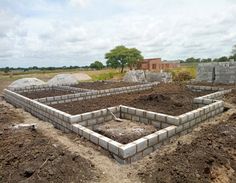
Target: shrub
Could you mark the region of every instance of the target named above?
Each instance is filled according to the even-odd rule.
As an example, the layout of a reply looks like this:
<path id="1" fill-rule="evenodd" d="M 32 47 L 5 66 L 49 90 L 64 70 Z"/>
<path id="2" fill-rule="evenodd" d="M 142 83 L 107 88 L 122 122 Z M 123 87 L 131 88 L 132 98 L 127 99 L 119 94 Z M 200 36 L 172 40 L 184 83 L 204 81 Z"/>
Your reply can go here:
<path id="1" fill-rule="evenodd" d="M 187 81 L 193 79 L 192 74 L 191 73 L 186 71 L 181 71 L 183 72 L 180 72 L 176 74 L 173 76 L 173 80 L 179 82 Z"/>

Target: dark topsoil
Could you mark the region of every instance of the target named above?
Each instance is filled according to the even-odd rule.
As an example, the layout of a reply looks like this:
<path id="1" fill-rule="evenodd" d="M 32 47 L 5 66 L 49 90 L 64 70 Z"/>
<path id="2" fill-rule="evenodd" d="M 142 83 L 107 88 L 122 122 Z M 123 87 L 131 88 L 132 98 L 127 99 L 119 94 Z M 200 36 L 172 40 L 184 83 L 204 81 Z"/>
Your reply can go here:
<path id="1" fill-rule="evenodd" d="M 75 87 L 87 89 L 96 90 L 101 90 L 115 88 L 123 87 L 132 86 L 140 84 L 141 83 L 137 83 L 121 82 L 113 82 L 101 81 L 98 81 L 94 82 L 81 82 L 77 85 L 72 86 Z"/>
<path id="2" fill-rule="evenodd" d="M 20 182 L 80 182 L 97 181 L 98 179 L 96 174 L 94 165 L 89 161 L 76 154 L 73 154 L 52 142 L 42 134 L 36 130 L 24 129 L 19 129 L 15 130 L 8 128 L 13 124 L 22 122 L 23 118 L 7 107 L 7 106 L 0 104 L 0 173 L 0 182 L 13 182 L 11 183 Z"/>
<path id="3" fill-rule="evenodd" d="M 223 122 L 218 125 L 212 125 L 207 128 L 203 128 L 199 133 L 199 137 L 195 139 L 189 144 L 183 144 L 179 143 L 176 150 L 169 154 L 160 155 L 156 155 L 151 159 L 151 163 L 146 165 L 140 169 L 138 175 L 142 178 L 143 182 L 147 182 L 174 183 L 195 183 L 199 182 L 203 183 L 214 182 L 236 182 L 236 114 L 232 114 L 226 122 Z"/>
<path id="4" fill-rule="evenodd" d="M 124 105 L 128 106 L 147 110 L 157 112 L 173 115 L 179 115 L 192 110 L 193 98 L 204 95 L 210 92 L 204 92 L 198 93 L 192 92 L 184 86 L 176 84 L 161 84 L 150 89 L 145 91 L 115 95 L 86 100 L 60 104 L 51 105 L 55 108 L 63 111 L 73 115 L 92 111 L 110 107 L 120 105 Z"/>
<path id="5" fill-rule="evenodd" d="M 99 133 L 123 144 L 126 144 L 134 141 L 140 138 L 153 133 L 158 130 L 152 125 L 147 125 L 143 123 L 133 122 L 132 121 L 123 119 L 123 121 L 121 122 L 112 121 L 101 124 L 95 131 L 98 133 Z"/>
<path id="6" fill-rule="evenodd" d="M 64 91 L 52 89 L 52 90 L 35 91 L 31 92 L 25 92 L 19 93 L 22 95 L 31 99 L 35 99 L 40 98 L 50 97 L 64 95 L 75 93 L 76 92 L 70 91 Z"/>

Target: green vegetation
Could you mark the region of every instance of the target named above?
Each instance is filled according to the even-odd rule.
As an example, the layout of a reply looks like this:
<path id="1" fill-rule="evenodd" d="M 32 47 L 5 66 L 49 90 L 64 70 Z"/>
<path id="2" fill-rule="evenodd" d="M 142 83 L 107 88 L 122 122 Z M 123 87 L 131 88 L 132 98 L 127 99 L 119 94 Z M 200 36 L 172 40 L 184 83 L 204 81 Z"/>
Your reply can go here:
<path id="1" fill-rule="evenodd" d="M 167 72 L 171 72 L 173 77 L 173 80 L 176 81 L 184 81 L 188 80 L 193 79 L 196 77 L 196 72 L 197 64 L 181 64 L 181 67 L 171 69 L 167 70 Z"/>
<path id="2" fill-rule="evenodd" d="M 94 69 L 99 70 L 103 69 L 105 67 L 102 62 L 98 61 L 96 61 L 90 64 L 90 68 Z"/>
<path id="3" fill-rule="evenodd" d="M 126 48 L 125 46 L 121 45 L 122 46 L 117 46 L 109 52 L 105 54 L 105 58 L 107 59 L 107 66 L 113 68 L 121 68 L 121 73 L 123 73 L 124 69 L 125 66 L 129 66 L 131 69 L 135 67 L 138 63 L 140 61 L 143 59 L 143 56 L 142 56 L 140 51 L 135 48 Z"/>
<path id="4" fill-rule="evenodd" d="M 120 73 L 120 72 L 113 70 L 115 71 L 112 71 L 101 73 L 97 75 L 92 76 L 92 80 L 96 81 L 99 80 L 104 80 L 117 79 L 121 79 L 124 75 L 124 73 Z"/>

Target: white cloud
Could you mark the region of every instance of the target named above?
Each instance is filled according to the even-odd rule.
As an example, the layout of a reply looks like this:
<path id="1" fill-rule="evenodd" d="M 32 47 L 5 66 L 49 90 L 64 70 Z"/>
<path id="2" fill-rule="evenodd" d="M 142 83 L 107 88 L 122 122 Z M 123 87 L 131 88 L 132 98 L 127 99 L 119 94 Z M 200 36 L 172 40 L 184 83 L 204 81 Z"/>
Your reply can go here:
<path id="1" fill-rule="evenodd" d="M 28 66 L 37 65 L 41 66 L 60 65 L 86 65 L 95 60 L 104 59 L 104 54 L 115 46 L 121 44 L 140 49 L 145 57 L 161 57 L 165 59 L 173 59 L 184 58 L 192 56 L 199 57 L 216 57 L 230 54 L 231 48 L 236 42 L 236 22 L 235 18 L 236 14 L 236 4 L 229 0 L 211 1 L 194 1 L 182 0 L 177 3 L 173 0 L 146 0 L 148 1 L 134 0 L 127 1 L 121 0 L 102 0 L 68 1 L 66 2 L 41 0 L 38 5 L 28 1 L 24 1 L 21 5 L 17 0 L 17 6 L 7 3 L 0 4 L 0 67 L 7 66 Z"/>

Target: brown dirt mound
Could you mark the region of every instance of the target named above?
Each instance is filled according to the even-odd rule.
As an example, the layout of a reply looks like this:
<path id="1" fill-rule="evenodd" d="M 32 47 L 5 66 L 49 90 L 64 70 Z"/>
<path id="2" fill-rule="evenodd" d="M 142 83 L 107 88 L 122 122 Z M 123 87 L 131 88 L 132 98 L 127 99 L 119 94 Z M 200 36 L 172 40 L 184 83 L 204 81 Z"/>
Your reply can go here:
<path id="1" fill-rule="evenodd" d="M 19 93 L 22 95 L 31 99 L 35 99 L 39 98 L 50 97 L 64 95 L 75 93 L 73 91 L 69 91 L 53 90 L 44 90 L 46 91 L 41 91 L 27 92 Z"/>
<path id="2" fill-rule="evenodd" d="M 120 82 L 110 82 L 102 81 L 98 81 L 96 82 L 81 82 L 77 85 L 73 86 L 75 87 L 87 89 L 97 90 L 101 90 L 115 88 L 131 86 L 133 86 L 141 83 L 136 83 Z"/>
<path id="3" fill-rule="evenodd" d="M 192 92 L 181 85 L 175 84 L 161 84 L 149 90 L 137 92 L 115 95 L 86 100 L 72 102 L 68 103 L 52 105 L 55 108 L 63 111 L 73 115 L 92 111 L 115 106 L 120 105 L 124 105 L 128 106 L 147 110 L 157 112 L 173 115 L 179 115 L 189 111 L 193 110 L 193 99 L 196 97 L 210 93 L 206 92 L 198 93 Z"/>
<path id="4" fill-rule="evenodd" d="M 73 154 L 55 143 L 49 140 L 36 130 L 22 129 L 15 129 L 9 128 L 12 124 L 22 122 L 22 118 L 6 106 L 2 105 L 0 107 L 0 155 L 0 182 L 81 182 L 94 181 L 98 180 L 95 173 L 94 174 L 95 169 L 94 165 L 89 161 L 76 154 Z"/>
<path id="5" fill-rule="evenodd" d="M 183 183 L 196 182 L 236 182 L 236 150 L 235 152 L 236 144 L 236 121 L 234 117 L 232 119 L 219 125 L 211 126 L 200 131 L 199 137 L 195 139 L 189 144 L 178 144 L 177 149 L 169 154 L 165 154 L 161 156 L 156 155 L 152 158 L 152 162 L 150 164 L 146 164 L 144 167 L 140 168 L 138 175 L 142 178 L 143 182 L 157 182 L 170 183 L 179 182 Z"/>
<path id="6" fill-rule="evenodd" d="M 134 141 L 140 138 L 155 132 L 157 130 L 154 126 L 150 125 L 146 125 L 142 123 L 134 122 L 132 122 L 128 120 L 124 120 L 121 122 L 111 121 L 103 124 L 99 126 L 96 130 L 96 132 L 108 137 L 123 144 L 126 144 Z"/>

